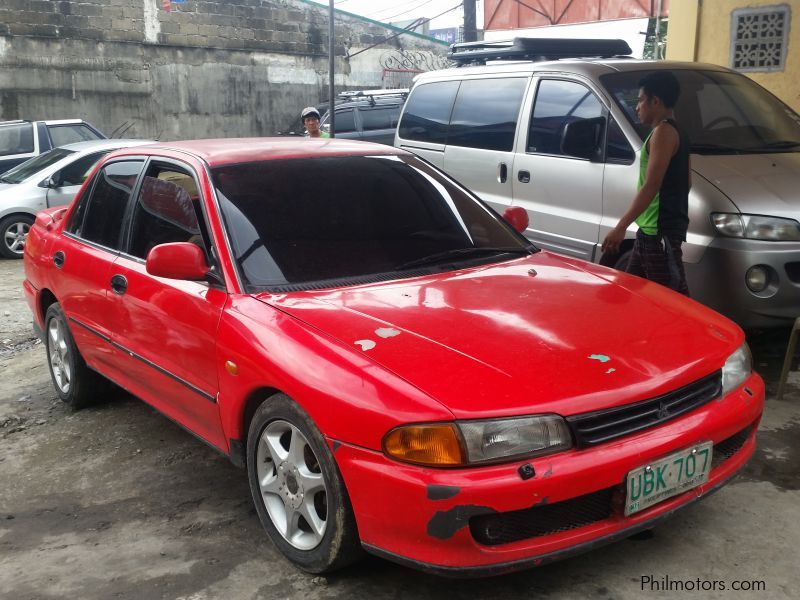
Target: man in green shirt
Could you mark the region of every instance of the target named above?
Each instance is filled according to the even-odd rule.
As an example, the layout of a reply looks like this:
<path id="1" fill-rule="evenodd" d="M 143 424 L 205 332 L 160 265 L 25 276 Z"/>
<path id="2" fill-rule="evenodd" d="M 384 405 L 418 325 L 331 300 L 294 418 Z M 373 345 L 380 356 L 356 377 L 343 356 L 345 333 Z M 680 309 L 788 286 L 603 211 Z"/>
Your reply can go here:
<path id="1" fill-rule="evenodd" d="M 688 193 L 691 182 L 691 171 L 688 139 L 674 118 L 673 109 L 680 93 L 680 85 L 671 71 L 654 71 L 641 79 L 636 111 L 641 122 L 653 128 L 645 141 L 641 152 L 638 191 L 629 208 L 603 241 L 602 252 L 617 252 L 629 226 L 635 221 L 639 227 L 627 271 L 664 285 L 689 296 L 683 265 L 681 243 L 685 241 L 688 227 Z"/>
<path id="2" fill-rule="evenodd" d="M 320 114 L 315 107 L 306 107 L 301 112 L 301 117 L 303 124 L 307 131 L 310 138 L 330 138 L 330 135 L 320 129 Z"/>

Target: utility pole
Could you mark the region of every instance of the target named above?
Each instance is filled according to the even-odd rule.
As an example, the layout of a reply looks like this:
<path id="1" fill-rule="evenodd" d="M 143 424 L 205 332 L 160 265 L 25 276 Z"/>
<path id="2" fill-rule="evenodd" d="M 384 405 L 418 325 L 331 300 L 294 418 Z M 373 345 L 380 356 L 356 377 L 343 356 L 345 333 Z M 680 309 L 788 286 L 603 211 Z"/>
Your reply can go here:
<path id="1" fill-rule="evenodd" d="M 464 14 L 464 26 L 463 30 L 464 34 L 463 42 L 472 42 L 477 41 L 476 14 L 476 0 L 463 0 Z"/>

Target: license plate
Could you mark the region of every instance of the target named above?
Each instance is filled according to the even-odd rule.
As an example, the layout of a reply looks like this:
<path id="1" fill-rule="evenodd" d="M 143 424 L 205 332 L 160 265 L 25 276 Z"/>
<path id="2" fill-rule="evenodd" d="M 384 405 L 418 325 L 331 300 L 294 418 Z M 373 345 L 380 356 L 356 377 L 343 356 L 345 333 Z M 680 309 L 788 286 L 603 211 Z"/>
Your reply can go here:
<path id="1" fill-rule="evenodd" d="M 626 481 L 626 493 L 625 516 L 633 514 L 680 493 L 707 482 L 712 460 L 712 442 L 704 442 L 696 446 L 675 453 L 629 472 Z"/>

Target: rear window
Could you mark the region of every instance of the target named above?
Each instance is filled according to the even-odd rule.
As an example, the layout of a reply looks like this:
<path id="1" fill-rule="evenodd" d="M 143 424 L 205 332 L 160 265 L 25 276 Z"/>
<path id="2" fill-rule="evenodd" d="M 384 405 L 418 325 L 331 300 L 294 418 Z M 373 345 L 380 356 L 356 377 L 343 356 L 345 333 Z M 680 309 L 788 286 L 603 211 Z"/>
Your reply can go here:
<path id="1" fill-rule="evenodd" d="M 419 85 L 412 92 L 408 101 L 399 126 L 399 135 L 403 139 L 446 144 L 451 112 L 460 83 L 456 81 L 446 81 Z"/>
<path id="2" fill-rule="evenodd" d="M 386 129 L 394 129 L 397 125 L 398 118 L 400 114 L 400 106 L 390 106 L 370 109 L 361 108 L 360 113 L 362 124 L 363 131 Z"/>
<path id="3" fill-rule="evenodd" d="M 21 124 L 7 125 L 0 126 L 0 155 L 10 155 L 30 153 L 34 151 L 34 144 L 33 125 L 30 123 L 19 123 Z"/>
<path id="4" fill-rule="evenodd" d="M 212 172 L 224 220 L 239 269 L 250 291 L 329 280 L 344 280 L 392 273 L 393 278 L 400 277 L 406 263 L 453 250 L 504 247 L 525 254 L 528 243 L 480 202 L 429 165 L 414 157 L 384 156 L 347 156 L 275 160 L 219 167 Z M 497 253 L 478 251 L 479 260 L 499 260 Z M 458 260 L 449 257 L 447 265 Z"/>

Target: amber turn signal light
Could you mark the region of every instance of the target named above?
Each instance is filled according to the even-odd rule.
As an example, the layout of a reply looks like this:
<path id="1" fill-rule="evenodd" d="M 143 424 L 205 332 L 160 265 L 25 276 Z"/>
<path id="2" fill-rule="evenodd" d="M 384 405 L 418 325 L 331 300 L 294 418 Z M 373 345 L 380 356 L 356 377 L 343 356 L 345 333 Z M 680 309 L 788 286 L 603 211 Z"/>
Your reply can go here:
<path id="1" fill-rule="evenodd" d="M 389 432 L 384 438 L 383 444 L 384 452 L 390 457 L 403 462 L 429 466 L 457 466 L 465 464 L 465 456 L 458 431 L 454 424 L 423 424 L 398 427 Z"/>

